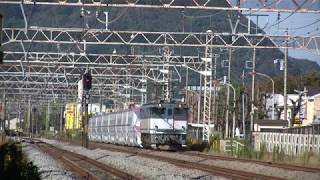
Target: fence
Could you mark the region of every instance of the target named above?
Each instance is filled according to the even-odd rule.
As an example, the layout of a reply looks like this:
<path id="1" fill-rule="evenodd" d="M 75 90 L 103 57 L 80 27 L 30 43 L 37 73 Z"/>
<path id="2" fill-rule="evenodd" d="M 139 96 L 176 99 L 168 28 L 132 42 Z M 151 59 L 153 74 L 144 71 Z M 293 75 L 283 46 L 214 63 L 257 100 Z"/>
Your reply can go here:
<path id="1" fill-rule="evenodd" d="M 224 152 L 231 152 L 229 153 L 239 152 L 239 150 L 244 148 L 244 144 L 239 142 L 236 140 L 223 140 L 224 142 Z"/>
<path id="2" fill-rule="evenodd" d="M 303 134 L 281 133 L 261 132 L 258 132 L 254 133 L 254 140 L 255 148 L 256 150 L 260 150 L 260 145 L 265 144 L 268 152 L 272 152 L 276 146 L 280 148 L 280 150 L 283 150 L 285 154 L 292 155 L 296 155 L 301 154 L 305 152 L 312 152 L 319 153 L 320 151 L 320 135 L 318 134 Z"/>

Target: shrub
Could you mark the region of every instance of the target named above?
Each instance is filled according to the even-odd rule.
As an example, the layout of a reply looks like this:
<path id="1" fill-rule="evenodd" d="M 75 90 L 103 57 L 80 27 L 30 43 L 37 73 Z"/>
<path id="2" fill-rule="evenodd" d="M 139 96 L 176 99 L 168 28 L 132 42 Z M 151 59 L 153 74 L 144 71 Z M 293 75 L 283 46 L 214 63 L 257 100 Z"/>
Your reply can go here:
<path id="1" fill-rule="evenodd" d="M 0 147 L 0 177 L 3 179 L 25 179 L 40 180 L 40 176 L 38 171 L 38 167 L 34 166 L 32 162 L 27 162 L 27 161 L 24 157 L 20 145 L 17 145 L 11 142 L 7 143 Z"/>

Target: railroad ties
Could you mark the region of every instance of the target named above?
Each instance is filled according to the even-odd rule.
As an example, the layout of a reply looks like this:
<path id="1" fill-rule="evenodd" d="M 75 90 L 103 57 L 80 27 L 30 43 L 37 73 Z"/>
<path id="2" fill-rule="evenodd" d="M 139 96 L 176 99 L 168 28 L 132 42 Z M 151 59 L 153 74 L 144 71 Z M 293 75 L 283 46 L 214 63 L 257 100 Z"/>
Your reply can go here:
<path id="1" fill-rule="evenodd" d="M 24 141 L 29 143 L 35 147 L 43 152 L 47 153 L 55 159 L 60 160 L 66 167 L 70 168 L 73 172 L 79 176 L 84 179 L 96 180 L 101 179 L 123 179 L 138 180 L 142 178 L 137 177 L 128 173 L 107 165 L 98 161 L 94 159 L 89 158 L 83 155 L 77 154 L 77 153 L 61 149 L 55 146 L 49 144 L 37 139 L 24 139 Z"/>

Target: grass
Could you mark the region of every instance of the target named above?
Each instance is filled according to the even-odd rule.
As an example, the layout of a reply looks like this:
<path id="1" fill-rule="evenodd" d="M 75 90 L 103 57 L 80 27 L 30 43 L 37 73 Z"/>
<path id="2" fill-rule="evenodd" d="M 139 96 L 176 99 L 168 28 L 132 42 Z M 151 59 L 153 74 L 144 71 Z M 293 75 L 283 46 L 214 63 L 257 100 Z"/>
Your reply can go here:
<path id="1" fill-rule="evenodd" d="M 187 145 L 193 150 L 201 151 L 202 152 L 206 152 L 217 155 L 237 157 L 237 158 L 246 159 L 263 160 L 261 161 L 275 162 L 286 163 L 304 166 L 315 167 L 320 167 L 320 153 L 305 152 L 302 154 L 296 156 L 290 155 L 286 155 L 284 150 L 278 146 L 274 147 L 272 152 L 268 152 L 266 144 L 260 144 L 260 149 L 256 151 L 249 141 L 241 141 L 244 145 L 243 147 L 238 149 L 232 147 L 230 152 L 224 152 L 220 147 L 220 139 L 218 135 L 213 135 L 210 139 L 210 143 L 204 143 L 195 139 L 191 138 L 187 140 Z M 231 142 L 235 140 L 230 139 Z"/>
<path id="2" fill-rule="evenodd" d="M 54 138 L 68 140 L 81 140 L 82 136 L 82 130 L 78 129 L 70 129 L 72 130 L 67 130 L 60 132 L 56 134 L 55 134 L 52 132 L 46 132 L 42 135 L 44 135 L 44 137 L 49 138 Z"/>

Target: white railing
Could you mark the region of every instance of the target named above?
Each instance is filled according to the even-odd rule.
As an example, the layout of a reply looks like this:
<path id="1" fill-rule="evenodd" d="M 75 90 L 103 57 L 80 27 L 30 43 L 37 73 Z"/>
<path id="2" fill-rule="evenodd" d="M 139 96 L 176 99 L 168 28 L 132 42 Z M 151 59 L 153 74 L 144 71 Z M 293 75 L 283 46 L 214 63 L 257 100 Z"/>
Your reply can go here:
<path id="1" fill-rule="evenodd" d="M 236 140 L 225 140 L 224 148 L 224 152 L 237 152 L 241 149 L 239 148 L 243 149 L 244 148 L 244 144 L 239 142 Z"/>
<path id="2" fill-rule="evenodd" d="M 254 133 L 254 141 L 255 149 L 260 151 L 260 147 L 264 144 L 266 145 L 266 148 L 268 152 L 272 152 L 276 146 L 285 152 L 285 154 L 292 155 L 297 155 L 301 154 L 305 152 L 310 152 L 319 153 L 320 151 L 320 136 L 318 133 L 317 135 L 311 134 L 299 134 L 281 133 L 262 132 L 258 132 Z"/>

